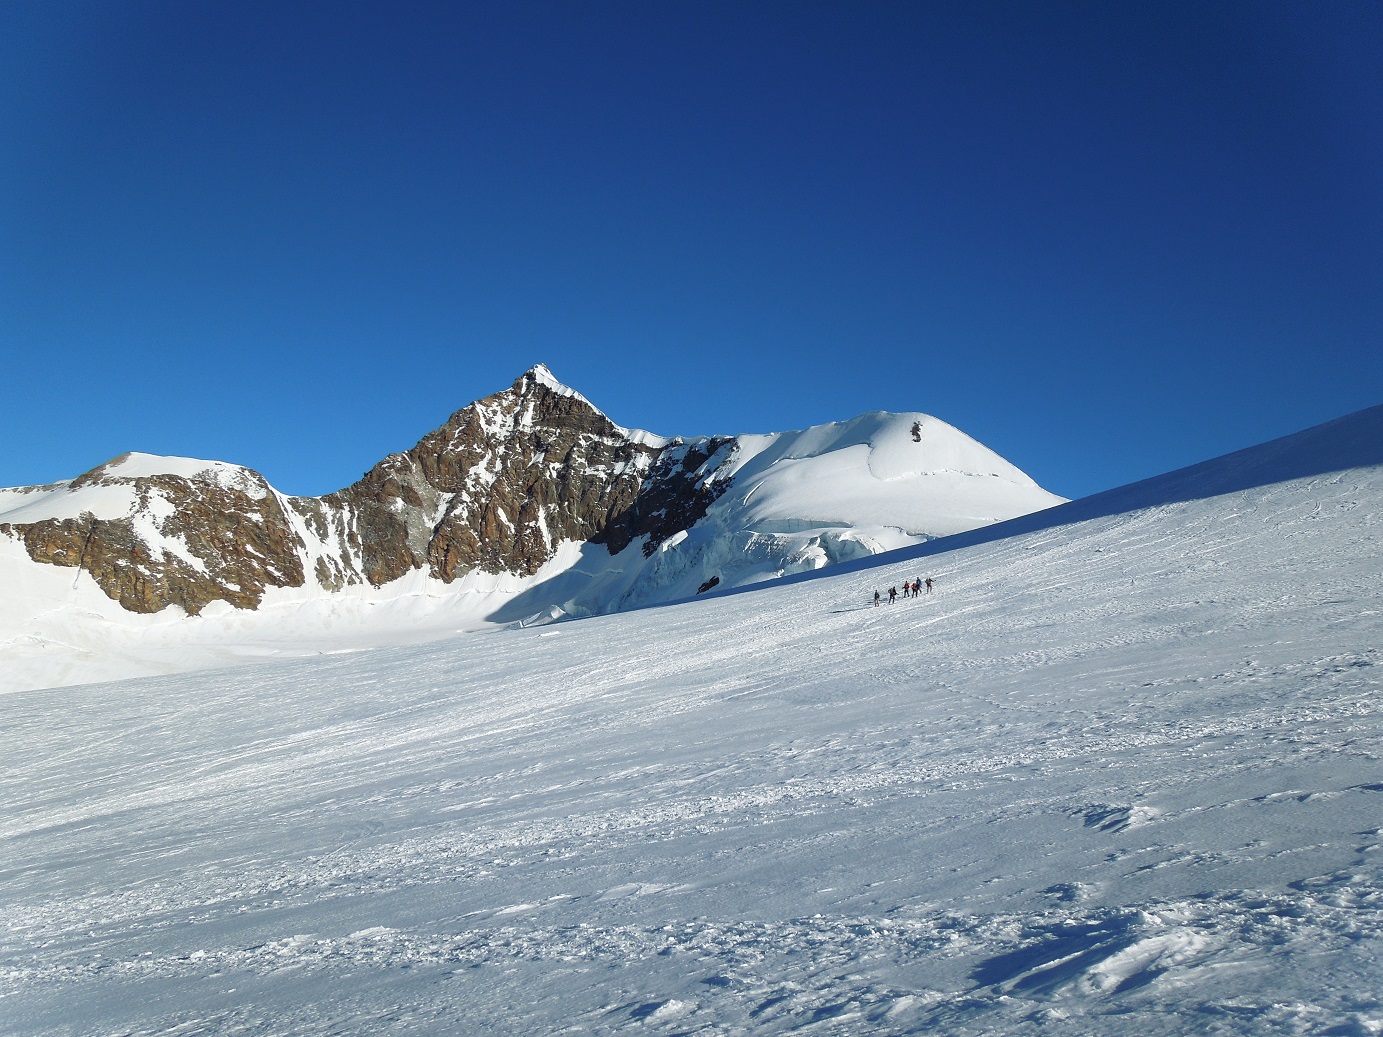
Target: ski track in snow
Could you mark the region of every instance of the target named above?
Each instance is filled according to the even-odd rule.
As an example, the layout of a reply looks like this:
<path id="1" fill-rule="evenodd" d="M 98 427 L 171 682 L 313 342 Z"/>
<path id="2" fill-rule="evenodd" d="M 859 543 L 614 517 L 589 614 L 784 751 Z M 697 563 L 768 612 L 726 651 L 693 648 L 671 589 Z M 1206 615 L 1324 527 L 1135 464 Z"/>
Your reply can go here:
<path id="1" fill-rule="evenodd" d="M 710 600 L 544 628 L 465 636 L 444 643 L 4 697 L 0 771 L 0 1032 L 11 1034 L 988 1034 L 1383 1034 L 1383 557 L 1378 541 L 1383 469 L 1361 469 L 1097 519 L 967 549 Z M 868 608 L 873 589 L 931 574 L 933 595 Z"/>

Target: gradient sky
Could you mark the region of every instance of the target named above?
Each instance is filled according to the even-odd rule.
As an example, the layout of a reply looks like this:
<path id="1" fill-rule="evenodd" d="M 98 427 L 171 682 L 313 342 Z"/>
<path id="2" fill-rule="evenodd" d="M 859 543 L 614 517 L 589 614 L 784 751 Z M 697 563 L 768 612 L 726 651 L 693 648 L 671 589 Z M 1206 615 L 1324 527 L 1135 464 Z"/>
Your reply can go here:
<path id="1" fill-rule="evenodd" d="M 286 493 L 328 493 L 541 361 L 621 424 L 673 435 L 778 431 L 881 410 L 923 410 L 962 428 L 1062 495 L 1081 496 L 1284 434 L 1383 401 L 1383 11 L 1379 3 L 753 2 L 352 3 L 6 0 L 0 25 L 0 486 L 67 479 L 128 449 L 249 464 Z"/>

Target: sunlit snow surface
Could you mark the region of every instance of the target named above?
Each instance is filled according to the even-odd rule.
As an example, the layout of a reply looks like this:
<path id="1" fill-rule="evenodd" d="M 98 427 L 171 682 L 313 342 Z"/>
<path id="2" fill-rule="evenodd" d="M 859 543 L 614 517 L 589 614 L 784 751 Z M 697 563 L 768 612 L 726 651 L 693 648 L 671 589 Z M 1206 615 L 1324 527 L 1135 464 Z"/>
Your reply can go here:
<path id="1" fill-rule="evenodd" d="M 1383 411 L 1372 411 L 1269 456 L 1259 452 L 1060 509 L 1066 525 L 1030 517 L 953 551 L 940 544 L 728 596 L 543 628 L 468 635 L 454 641 L 1 697 L 0 1031 L 16 1034 L 1190 1034 L 1383 1033 L 1383 467 Z M 872 590 L 931 574 L 934 595 L 871 608 Z"/>

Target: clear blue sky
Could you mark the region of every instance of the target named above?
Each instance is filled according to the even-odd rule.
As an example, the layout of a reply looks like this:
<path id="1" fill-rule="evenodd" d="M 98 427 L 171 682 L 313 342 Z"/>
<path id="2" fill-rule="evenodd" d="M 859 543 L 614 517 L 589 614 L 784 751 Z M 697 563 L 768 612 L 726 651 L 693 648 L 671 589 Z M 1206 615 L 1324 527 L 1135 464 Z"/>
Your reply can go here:
<path id="1" fill-rule="evenodd" d="M 672 435 L 777 431 L 882 410 L 925 410 L 975 435 L 1056 492 L 1075 497 L 1168 470 L 1383 402 L 1383 6 L 1377 3 L 749 2 L 353 3 L 7 0 L 0 17 L 0 486 L 69 478 L 127 449 L 213 458 L 254 466 L 286 493 L 327 493 L 541 360 L 620 423 Z"/>

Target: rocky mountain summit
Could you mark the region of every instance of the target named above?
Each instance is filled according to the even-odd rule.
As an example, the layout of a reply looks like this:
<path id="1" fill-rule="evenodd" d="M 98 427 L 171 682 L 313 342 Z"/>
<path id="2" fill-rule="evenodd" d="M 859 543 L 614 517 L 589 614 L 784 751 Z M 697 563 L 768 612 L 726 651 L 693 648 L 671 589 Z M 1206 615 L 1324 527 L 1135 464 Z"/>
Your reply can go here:
<path id="1" fill-rule="evenodd" d="M 544 366 L 526 372 L 508 389 L 464 408 L 407 452 L 386 457 L 353 486 L 320 499 L 293 498 L 291 504 L 321 540 L 333 543 L 333 556 L 318 556 L 316 572 L 324 585 L 334 588 L 362 577 L 378 587 L 420 567 L 446 583 L 470 571 L 535 576 L 563 541 L 603 544 L 615 555 L 642 536 L 647 554 L 671 534 L 692 525 L 724 488 L 709 461 L 727 440 L 669 441 L 619 428 L 581 396 L 556 381 Z"/>
<path id="2" fill-rule="evenodd" d="M 688 595 L 703 587 L 739 585 L 960 531 L 1061 502 L 1001 458 L 927 414 L 866 414 L 849 422 L 772 435 L 668 439 L 621 427 L 539 364 L 504 390 L 461 409 L 407 452 L 387 456 L 350 487 L 319 498 L 282 495 L 251 469 L 218 462 L 126 453 L 68 482 L 0 491 L 0 539 L 22 544 L 30 562 L 76 569 L 130 613 L 157 613 L 174 604 L 192 616 L 218 600 L 240 609 L 257 609 L 273 588 L 305 588 L 327 596 L 351 587 L 381 589 L 419 572 L 438 586 L 502 592 L 529 606 L 579 614 Z"/>

